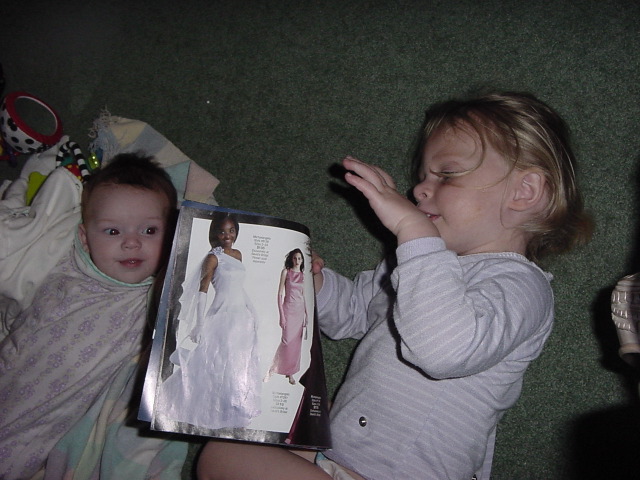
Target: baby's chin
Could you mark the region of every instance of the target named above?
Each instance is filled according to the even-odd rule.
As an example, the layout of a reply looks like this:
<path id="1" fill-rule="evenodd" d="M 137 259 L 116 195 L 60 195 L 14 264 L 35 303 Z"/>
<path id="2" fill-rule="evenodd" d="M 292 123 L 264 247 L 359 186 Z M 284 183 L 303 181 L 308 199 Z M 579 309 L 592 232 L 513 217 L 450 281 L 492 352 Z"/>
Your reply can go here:
<path id="1" fill-rule="evenodd" d="M 152 275 L 147 275 L 143 276 L 139 275 L 134 276 L 124 275 L 118 275 L 116 276 L 109 276 L 112 278 L 117 281 L 129 284 L 137 284 L 141 283 L 145 280 L 151 276 Z"/>

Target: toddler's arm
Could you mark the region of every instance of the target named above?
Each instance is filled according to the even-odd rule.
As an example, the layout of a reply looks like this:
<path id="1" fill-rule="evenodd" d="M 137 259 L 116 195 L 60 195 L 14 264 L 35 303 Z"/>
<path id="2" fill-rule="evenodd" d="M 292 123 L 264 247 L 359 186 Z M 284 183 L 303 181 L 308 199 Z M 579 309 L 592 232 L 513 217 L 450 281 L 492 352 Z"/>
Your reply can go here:
<path id="1" fill-rule="evenodd" d="M 397 250 L 398 264 L 391 277 L 398 296 L 394 307 L 394 322 L 401 340 L 402 356 L 434 378 L 448 378 L 472 375 L 490 369 L 509 356 L 513 361 L 512 368 L 519 364 L 522 369 L 537 356 L 551 329 L 553 317 L 553 297 L 548 278 L 533 264 L 518 256 L 507 254 L 503 257 L 469 258 L 461 260 L 454 253 L 446 249 L 441 239 L 422 238 L 399 246 Z M 466 269 L 463 262 L 470 262 L 471 267 Z"/>
<path id="2" fill-rule="evenodd" d="M 316 296 L 317 302 L 319 326 L 323 332 L 332 339 L 361 338 L 369 328 L 371 320 L 368 315 L 368 308 L 372 298 L 382 290 L 389 289 L 388 294 L 392 295 L 389 279 L 389 270 L 386 263 L 381 263 L 375 270 L 359 272 L 353 281 L 327 268 L 323 268 L 323 286 Z"/>

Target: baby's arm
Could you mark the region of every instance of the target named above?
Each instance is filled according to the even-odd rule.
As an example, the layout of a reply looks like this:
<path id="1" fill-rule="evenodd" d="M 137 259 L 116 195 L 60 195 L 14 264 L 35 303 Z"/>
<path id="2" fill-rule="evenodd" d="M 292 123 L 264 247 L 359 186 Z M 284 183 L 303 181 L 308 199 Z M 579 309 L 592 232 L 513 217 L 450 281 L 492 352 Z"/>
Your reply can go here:
<path id="1" fill-rule="evenodd" d="M 343 161 L 344 167 L 349 171 L 345 176 L 345 180 L 364 194 L 374 211 L 381 221 L 397 238 L 399 244 L 421 237 L 436 237 L 440 234 L 437 229 L 424 213 L 419 210 L 411 201 L 397 191 L 396 186 L 392 178 L 380 168 L 362 162 L 352 157 L 346 157 Z"/>

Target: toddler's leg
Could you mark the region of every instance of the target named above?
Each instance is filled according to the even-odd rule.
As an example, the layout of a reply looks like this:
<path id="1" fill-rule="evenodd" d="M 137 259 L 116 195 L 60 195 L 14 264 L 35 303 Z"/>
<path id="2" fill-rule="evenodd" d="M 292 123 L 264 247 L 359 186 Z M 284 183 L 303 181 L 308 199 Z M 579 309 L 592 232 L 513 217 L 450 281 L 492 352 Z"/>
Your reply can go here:
<path id="1" fill-rule="evenodd" d="M 245 443 L 218 441 L 208 441 L 201 454 L 198 462 L 197 473 L 199 480 L 311 480 L 331 480 L 331 477 L 313 463 L 299 455 L 294 454 L 285 448 Z"/>

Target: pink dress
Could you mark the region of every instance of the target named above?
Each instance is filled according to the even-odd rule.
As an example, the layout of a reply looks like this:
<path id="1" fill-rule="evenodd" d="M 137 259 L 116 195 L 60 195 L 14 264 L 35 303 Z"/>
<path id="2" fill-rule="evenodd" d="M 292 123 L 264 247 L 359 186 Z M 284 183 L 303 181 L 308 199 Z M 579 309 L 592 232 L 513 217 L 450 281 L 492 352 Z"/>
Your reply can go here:
<path id="1" fill-rule="evenodd" d="M 303 289 L 304 273 L 288 269 L 285 278 L 285 293 L 283 302 L 280 312 L 280 324 L 282 328 L 282 336 L 280 344 L 275 354 L 271 372 L 283 375 L 292 375 L 300 371 L 300 360 L 304 326 L 306 325 L 306 308 Z"/>

